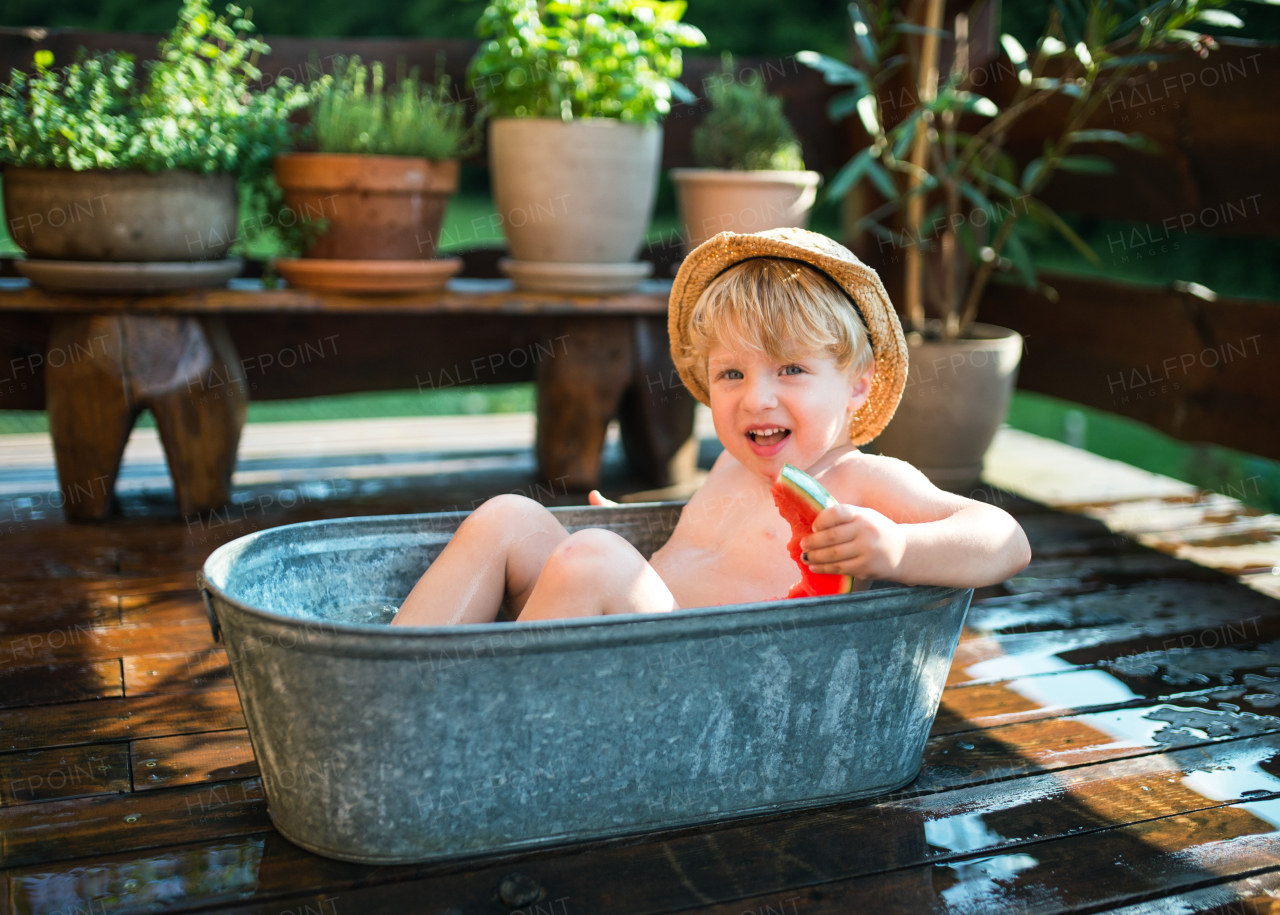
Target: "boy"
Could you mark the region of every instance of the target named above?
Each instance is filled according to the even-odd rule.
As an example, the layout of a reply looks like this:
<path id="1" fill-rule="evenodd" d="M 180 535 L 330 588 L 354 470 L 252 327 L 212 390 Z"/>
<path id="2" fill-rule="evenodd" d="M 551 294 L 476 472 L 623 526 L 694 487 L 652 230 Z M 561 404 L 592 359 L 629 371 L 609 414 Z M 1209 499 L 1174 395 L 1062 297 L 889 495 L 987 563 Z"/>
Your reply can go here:
<path id="1" fill-rule="evenodd" d="M 670 311 L 671 352 L 686 387 L 712 411 L 717 436 L 725 447 L 700 490 L 690 499 L 670 539 L 648 562 L 620 535 L 596 528 L 569 534 L 542 505 L 508 494 L 488 500 L 468 517 L 404 602 L 392 625 L 434 625 L 493 622 L 505 599 L 519 620 L 657 611 L 782 598 L 799 576 L 786 548 L 791 532 L 772 501 L 769 487 L 787 462 L 817 478 L 840 503 L 820 513 L 802 547 L 811 570 L 903 583 L 976 587 L 1002 581 L 1027 565 L 1031 551 L 1021 527 L 1003 510 L 936 489 L 919 471 L 896 459 L 861 453 L 855 447 L 875 438 L 892 417 L 906 380 L 907 350 L 900 326 L 878 276 L 837 243 L 801 229 L 783 229 L 749 235 L 720 234 L 686 257 L 672 288 Z M 610 504 L 594 491 L 591 504 Z"/>

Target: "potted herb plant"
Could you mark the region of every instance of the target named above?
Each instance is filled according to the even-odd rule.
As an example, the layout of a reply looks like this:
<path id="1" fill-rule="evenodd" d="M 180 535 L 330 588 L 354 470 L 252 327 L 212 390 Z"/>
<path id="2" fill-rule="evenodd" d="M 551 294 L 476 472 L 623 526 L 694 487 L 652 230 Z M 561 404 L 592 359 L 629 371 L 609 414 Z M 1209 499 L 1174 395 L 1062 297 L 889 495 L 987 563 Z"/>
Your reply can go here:
<path id="1" fill-rule="evenodd" d="M 675 81 L 682 69 L 681 48 L 705 44 L 701 31 L 679 21 L 685 5 L 677 0 L 587 0 L 573 4 L 524 0 L 496 0 L 488 6 L 476 26 L 483 43 L 469 66 L 472 83 L 489 117 L 489 150 L 494 196 L 512 254 L 502 267 L 524 288 L 601 292 L 633 288 L 652 267 L 635 261 L 652 213 L 662 149 L 661 119 L 668 113 L 673 92 L 690 101 L 694 96 Z"/>
<path id="2" fill-rule="evenodd" d="M 160 47 L 160 59 L 137 67 L 131 56 L 112 52 L 91 56 L 84 52 L 64 68 L 54 68 L 51 51 L 36 52 L 32 76 L 15 70 L 0 93 L 0 161 L 4 167 L 4 208 L 15 241 L 28 256 L 15 265 L 35 283 L 63 290 L 139 292 L 222 284 L 241 270 L 241 260 L 226 256 L 237 239 L 237 184 L 244 199 L 259 202 L 272 199 L 271 156 L 289 144 L 289 112 L 305 103 L 305 93 L 283 81 L 262 92 L 252 85 L 261 76 L 253 61 L 270 48 L 246 33 L 253 27 L 236 6 L 227 6 L 227 16 L 214 17 L 204 0 L 185 0 L 177 26 Z"/>
<path id="3" fill-rule="evenodd" d="M 918 466 L 939 486 L 961 489 L 978 482 L 985 453 L 1007 412 L 1022 350 L 1022 338 L 1013 330 L 977 323 L 978 310 L 988 281 L 1020 282 L 1053 298 L 1053 290 L 1040 285 L 1023 237 L 1029 222 L 1057 231 L 1095 263 L 1099 258 L 1038 195 L 1058 170 L 1101 174 L 1113 171 L 1113 163 L 1095 151 L 1110 143 L 1154 153 L 1160 148 L 1140 134 L 1088 127 L 1099 105 L 1140 67 L 1157 67 L 1171 49 L 1190 44 L 1200 50 L 1204 37 L 1185 28 L 1199 18 L 1221 24 L 1211 11 L 1226 0 L 1121 5 L 1103 0 L 1056 6 L 1031 55 L 1009 34 L 1000 41 L 1018 76 L 1017 87 L 1002 104 L 972 91 L 967 16 L 958 13 L 952 31 L 942 31 L 943 0 L 926 0 L 923 24 L 906 20 L 905 5 L 894 0 L 856 0 L 850 5 L 856 52 L 853 66 L 813 52 L 801 52 L 799 60 L 822 71 L 828 83 L 850 87 L 829 103 L 833 118 L 857 113 L 872 142 L 839 170 L 827 187 L 828 196 L 840 198 L 862 183 L 886 202 L 857 219 L 852 234 L 868 230 L 904 255 L 904 302 L 912 375 L 897 413 L 873 447 Z M 1045 138 L 1043 154 L 1019 169 L 1003 146 L 1010 128 L 1021 117 L 1055 99 L 1066 111 L 1061 133 Z M 911 108 L 895 123 L 887 121 L 877 91 L 913 60 Z M 953 66 L 943 79 L 938 74 L 938 40 L 954 41 Z M 919 43 L 906 54 L 900 44 L 909 38 Z M 938 316 L 926 321 L 926 297 Z M 886 224 L 892 214 L 901 218 L 898 228 Z"/>
<path id="4" fill-rule="evenodd" d="M 737 80 L 731 55 L 724 54 L 721 67 L 706 83 L 711 109 L 693 133 L 693 154 L 700 167 L 671 169 L 684 228 L 684 241 L 688 251 L 721 231 L 749 233 L 784 227 L 806 228 L 821 177 L 817 172 L 804 170 L 800 144 L 782 110 L 782 99 L 768 94 L 758 73 L 752 81 Z"/>
<path id="5" fill-rule="evenodd" d="M 447 77 L 440 76 L 435 85 L 420 82 L 416 68 L 386 89 L 382 64 L 363 65 L 358 57 L 338 66 L 339 76 L 324 76 L 312 88 L 311 124 L 317 151 L 282 154 L 275 160 L 275 176 L 297 225 L 310 224 L 301 258 L 276 258 L 275 267 L 290 284 L 346 291 L 382 292 L 415 291 L 440 288 L 462 267 L 460 257 L 435 257 L 447 203 L 459 185 L 459 157 L 474 151 L 477 127 L 465 124 L 465 106 L 451 98 Z"/>

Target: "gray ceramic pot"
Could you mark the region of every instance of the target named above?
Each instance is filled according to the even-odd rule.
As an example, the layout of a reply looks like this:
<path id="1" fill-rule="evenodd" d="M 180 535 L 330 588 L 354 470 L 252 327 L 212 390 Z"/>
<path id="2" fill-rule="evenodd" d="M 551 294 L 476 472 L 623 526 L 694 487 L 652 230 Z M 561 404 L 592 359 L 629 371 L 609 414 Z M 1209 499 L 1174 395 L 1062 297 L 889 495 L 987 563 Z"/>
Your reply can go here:
<path id="1" fill-rule="evenodd" d="M 909 345 L 909 375 L 903 398 L 891 422 L 869 449 L 910 462 L 927 475 L 936 486 L 960 492 L 977 485 L 983 469 L 983 457 L 1007 413 L 1022 352 L 1022 338 L 1015 330 L 975 323 L 968 338 L 951 341 L 925 339 Z"/>
<path id="2" fill-rule="evenodd" d="M 237 200 L 234 176 L 225 174 L 203 175 L 177 169 L 155 174 L 125 170 L 84 170 L 6 167 L 3 176 L 5 222 L 12 238 L 31 259 L 122 262 L 164 262 L 224 259 L 236 235 Z"/>

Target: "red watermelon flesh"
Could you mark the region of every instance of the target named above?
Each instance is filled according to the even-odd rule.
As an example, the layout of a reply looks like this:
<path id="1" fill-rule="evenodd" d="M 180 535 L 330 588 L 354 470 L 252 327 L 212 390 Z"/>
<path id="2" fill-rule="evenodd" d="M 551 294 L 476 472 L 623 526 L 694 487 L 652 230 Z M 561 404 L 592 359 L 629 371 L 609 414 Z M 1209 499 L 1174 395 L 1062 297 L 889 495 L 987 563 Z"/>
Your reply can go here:
<path id="1" fill-rule="evenodd" d="M 814 520 L 821 511 L 838 503 L 825 488 L 812 477 L 790 464 L 786 464 L 772 487 L 771 493 L 780 513 L 792 528 L 792 537 L 788 544 L 789 553 L 800 569 L 802 579 L 790 588 L 787 598 L 851 593 L 853 587 L 853 577 L 848 575 L 813 573 L 801 558 L 800 541 L 811 533 Z"/>

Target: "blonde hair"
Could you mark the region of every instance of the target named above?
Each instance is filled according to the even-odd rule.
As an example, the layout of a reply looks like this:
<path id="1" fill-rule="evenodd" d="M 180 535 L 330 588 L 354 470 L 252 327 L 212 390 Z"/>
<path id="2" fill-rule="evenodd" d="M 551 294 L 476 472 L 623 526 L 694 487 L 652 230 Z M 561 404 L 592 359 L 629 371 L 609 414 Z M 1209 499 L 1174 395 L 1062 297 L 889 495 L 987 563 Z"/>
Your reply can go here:
<path id="1" fill-rule="evenodd" d="M 684 355 L 690 368 L 707 389 L 707 363 L 709 352 L 716 343 L 734 339 L 757 347 L 776 363 L 786 363 L 805 353 L 824 352 L 834 358 L 839 369 L 860 375 L 874 365 L 874 354 L 862 319 L 851 298 L 828 275 L 802 261 L 759 256 L 739 262 L 709 283 L 695 304 L 689 321 L 689 347 Z"/>

